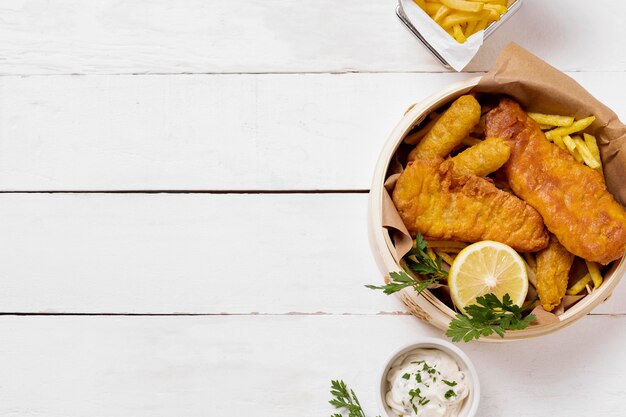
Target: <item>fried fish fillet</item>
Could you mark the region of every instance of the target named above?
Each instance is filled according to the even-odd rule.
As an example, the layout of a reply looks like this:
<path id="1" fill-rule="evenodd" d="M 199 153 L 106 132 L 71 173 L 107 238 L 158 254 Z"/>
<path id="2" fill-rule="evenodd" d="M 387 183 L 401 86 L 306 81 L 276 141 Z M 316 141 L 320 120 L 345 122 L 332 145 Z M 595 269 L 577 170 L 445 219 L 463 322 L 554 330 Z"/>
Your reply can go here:
<path id="1" fill-rule="evenodd" d="M 566 292 L 569 276 L 569 272 L 575 257 L 562 246 L 554 235 L 550 235 L 550 242 L 548 247 L 538 252 L 536 257 L 537 263 L 536 278 L 537 276 L 537 291 L 541 304 L 546 311 L 551 311 L 560 304 L 562 299 Z"/>
<path id="2" fill-rule="evenodd" d="M 498 189 L 490 180 L 473 175 L 454 176 L 454 161 L 450 160 L 444 162 L 440 157 L 432 160 L 419 159 L 409 163 L 397 181 L 392 195 L 392 199 L 404 223 L 411 234 L 415 235 L 419 232 L 427 238 L 473 242 L 484 240 L 492 240 L 504 243 L 521 252 L 537 251 L 547 246 L 548 236 L 541 217 L 537 211 L 513 195 Z"/>
<path id="3" fill-rule="evenodd" d="M 431 159 L 437 157 L 445 157 L 471 132 L 475 125 L 479 122 L 481 114 L 481 107 L 477 100 L 471 95 L 465 95 L 455 100 L 452 104 L 435 123 L 433 127 L 409 154 L 408 159 L 410 161 L 417 159 Z"/>
<path id="4" fill-rule="evenodd" d="M 607 190 L 602 175 L 598 172 L 574 160 L 572 156 L 547 140 L 537 123 L 530 118 L 514 100 L 502 99 L 498 107 L 488 113 L 486 123 L 486 136 L 496 136 L 507 140 L 511 146 L 511 156 L 503 168 L 513 191 L 541 214 L 549 231 L 553 233 L 568 251 L 587 260 L 606 264 L 622 256 L 626 250 L 626 211 Z"/>
<path id="5" fill-rule="evenodd" d="M 452 158 L 451 159 L 454 163 L 454 175 L 468 175 L 472 174 L 481 177 L 483 177 L 499 169 L 508 159 L 510 155 L 510 145 L 503 139 L 494 137 L 486 139 L 477 144 L 470 147 Z"/>

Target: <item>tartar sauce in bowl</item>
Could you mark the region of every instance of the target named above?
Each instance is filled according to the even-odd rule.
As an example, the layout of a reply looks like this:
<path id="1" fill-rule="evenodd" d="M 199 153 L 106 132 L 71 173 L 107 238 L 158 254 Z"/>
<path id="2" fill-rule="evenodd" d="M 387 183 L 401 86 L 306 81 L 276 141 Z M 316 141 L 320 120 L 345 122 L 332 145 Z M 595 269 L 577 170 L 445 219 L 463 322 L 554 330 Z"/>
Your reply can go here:
<path id="1" fill-rule="evenodd" d="M 421 417 L 453 417 L 457 415 L 460 406 L 468 395 L 468 390 L 465 373 L 461 371 L 455 360 L 447 354 L 437 349 L 417 349 L 399 358 L 393 365 L 387 376 L 390 389 L 386 396 L 387 405 L 400 416 Z"/>
<path id="2" fill-rule="evenodd" d="M 456 347 L 443 340 L 427 339 L 422 343 L 410 345 L 396 352 L 388 363 L 381 379 L 381 394 L 382 406 L 389 417 L 473 417 L 477 409 L 479 397 L 479 382 L 473 366 L 465 354 Z"/>

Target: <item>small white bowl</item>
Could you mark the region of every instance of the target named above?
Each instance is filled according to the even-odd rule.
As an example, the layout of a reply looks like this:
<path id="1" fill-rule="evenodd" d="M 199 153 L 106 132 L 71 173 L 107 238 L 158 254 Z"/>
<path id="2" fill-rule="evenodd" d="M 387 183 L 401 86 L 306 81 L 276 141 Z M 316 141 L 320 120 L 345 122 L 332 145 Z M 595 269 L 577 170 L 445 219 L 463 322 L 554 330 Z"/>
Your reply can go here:
<path id="1" fill-rule="evenodd" d="M 385 397 L 388 391 L 389 384 L 386 378 L 391 367 L 398 357 L 418 348 L 423 348 L 436 349 L 448 354 L 457 362 L 459 369 L 467 375 L 469 388 L 469 393 L 458 413 L 457 417 L 475 417 L 478 408 L 480 397 L 480 382 L 475 368 L 468 356 L 453 344 L 444 340 L 435 338 L 421 338 L 418 342 L 414 342 L 399 348 L 390 355 L 384 366 L 380 375 L 380 394 L 378 397 L 379 408 L 386 417 L 396 417 L 396 414 L 390 409 L 386 403 Z"/>

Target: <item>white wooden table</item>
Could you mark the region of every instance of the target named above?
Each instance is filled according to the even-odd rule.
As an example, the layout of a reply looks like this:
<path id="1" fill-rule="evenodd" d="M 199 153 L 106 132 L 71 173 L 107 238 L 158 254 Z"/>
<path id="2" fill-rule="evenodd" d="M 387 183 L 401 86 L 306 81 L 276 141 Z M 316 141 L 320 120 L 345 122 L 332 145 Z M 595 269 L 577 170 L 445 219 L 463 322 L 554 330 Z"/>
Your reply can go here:
<path id="1" fill-rule="evenodd" d="M 309 417 L 330 415 L 329 381 L 340 377 L 356 389 L 370 417 L 377 414 L 375 398 L 378 370 L 391 350 L 422 335 L 443 336 L 406 313 L 399 300 L 362 287 L 380 281 L 367 241 L 366 215 L 367 192 L 377 154 L 388 133 L 408 106 L 454 81 L 476 75 L 447 73 L 395 18 L 393 0 L 300 0 L 224 0 L 140 1 L 16 0 L 0 4 L 0 349 L 0 417 L 165 416 L 206 416 Z M 462 346 L 479 369 L 483 391 L 479 416 L 623 416 L 626 403 L 626 284 L 622 284 L 609 301 L 569 328 L 543 339 L 500 345 L 473 343 Z M 623 1 L 527 0 L 519 13 L 490 39 L 467 70 L 476 74 L 489 69 L 502 46 L 512 39 L 567 72 L 625 119 L 626 57 Z"/>

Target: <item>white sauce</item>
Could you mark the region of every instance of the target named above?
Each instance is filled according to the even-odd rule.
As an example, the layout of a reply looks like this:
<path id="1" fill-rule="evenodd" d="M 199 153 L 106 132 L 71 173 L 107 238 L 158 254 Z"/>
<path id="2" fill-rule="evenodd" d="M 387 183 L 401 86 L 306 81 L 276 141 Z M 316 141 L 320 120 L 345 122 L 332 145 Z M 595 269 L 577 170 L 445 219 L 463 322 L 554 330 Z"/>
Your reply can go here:
<path id="1" fill-rule="evenodd" d="M 416 349 L 398 358 L 393 364 L 387 375 L 389 390 L 386 396 L 386 402 L 393 412 L 401 417 L 453 417 L 457 416 L 461 406 L 469 391 L 466 374 L 459 369 L 458 364 L 451 356 L 437 349 Z"/>

